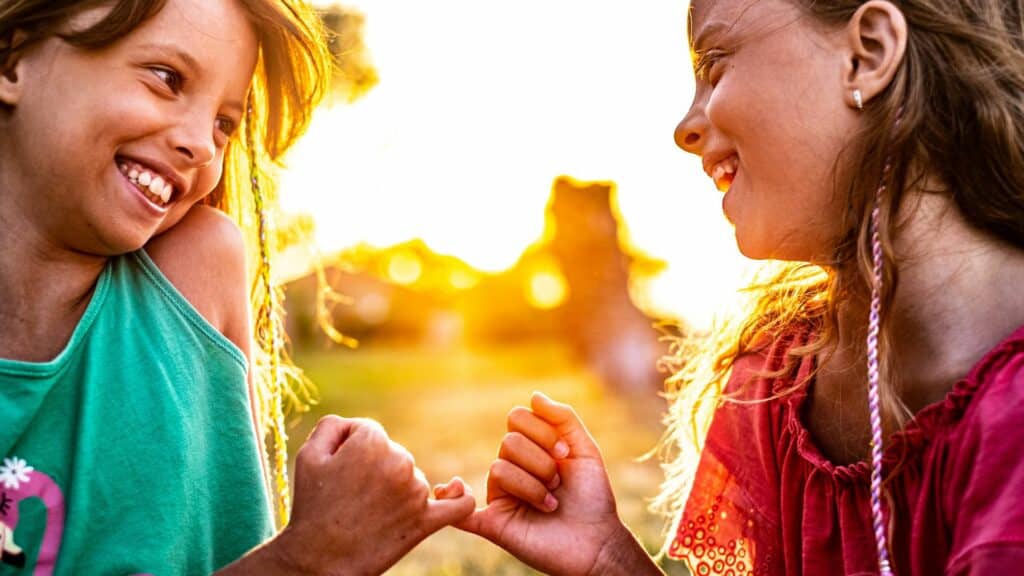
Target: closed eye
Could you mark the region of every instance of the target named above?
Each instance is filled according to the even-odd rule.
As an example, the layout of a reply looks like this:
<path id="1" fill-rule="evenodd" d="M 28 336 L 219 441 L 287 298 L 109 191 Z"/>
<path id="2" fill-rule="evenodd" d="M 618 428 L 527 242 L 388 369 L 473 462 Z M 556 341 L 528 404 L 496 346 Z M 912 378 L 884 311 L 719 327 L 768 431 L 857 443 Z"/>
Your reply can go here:
<path id="1" fill-rule="evenodd" d="M 695 77 L 699 80 L 714 84 L 711 77 L 715 64 L 728 54 L 722 49 L 709 49 L 700 51 L 695 50 L 693 55 L 694 63 L 693 65 Z"/>

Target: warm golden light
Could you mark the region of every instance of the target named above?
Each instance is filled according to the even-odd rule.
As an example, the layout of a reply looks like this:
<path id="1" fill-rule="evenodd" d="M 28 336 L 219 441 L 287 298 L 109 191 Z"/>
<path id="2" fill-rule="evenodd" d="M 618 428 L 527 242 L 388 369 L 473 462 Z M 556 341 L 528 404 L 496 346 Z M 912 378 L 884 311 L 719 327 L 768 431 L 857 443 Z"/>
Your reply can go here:
<path id="1" fill-rule="evenodd" d="M 547 310 L 556 308 L 564 303 L 568 296 L 568 286 L 566 280 L 557 267 L 552 265 L 541 268 L 535 271 L 530 275 L 526 291 L 527 300 L 533 306 L 539 309 Z"/>
<path id="2" fill-rule="evenodd" d="M 459 269 L 454 269 L 449 272 L 448 279 L 449 282 L 452 287 L 458 290 L 467 290 L 476 286 L 479 281 L 479 277 L 471 274 Z"/>
<path id="3" fill-rule="evenodd" d="M 420 279 L 423 269 L 420 259 L 412 252 L 403 251 L 393 254 L 388 263 L 387 272 L 390 279 L 398 284 L 405 285 L 409 285 L 413 284 Z"/>
<path id="4" fill-rule="evenodd" d="M 731 300 L 748 266 L 736 249 L 733 232 L 720 211 L 722 196 L 702 171 L 699 160 L 674 147 L 672 131 L 689 106 L 693 87 L 685 29 L 687 2 L 594 2 L 590 0 L 524 0 L 513 7 L 474 0 L 345 0 L 365 15 L 366 44 L 381 81 L 358 102 L 319 110 L 308 133 L 289 156 L 281 184 L 285 209 L 313 214 L 319 247 L 326 253 L 361 243 L 383 248 L 418 238 L 438 253 L 454 255 L 485 273 L 508 269 L 544 232 L 544 212 L 553 180 L 562 173 L 579 180 L 614 180 L 627 248 L 669 263 L 661 275 L 638 289 L 647 291 L 640 305 L 651 314 L 688 318 L 695 325 L 708 326 L 712 312 Z"/>

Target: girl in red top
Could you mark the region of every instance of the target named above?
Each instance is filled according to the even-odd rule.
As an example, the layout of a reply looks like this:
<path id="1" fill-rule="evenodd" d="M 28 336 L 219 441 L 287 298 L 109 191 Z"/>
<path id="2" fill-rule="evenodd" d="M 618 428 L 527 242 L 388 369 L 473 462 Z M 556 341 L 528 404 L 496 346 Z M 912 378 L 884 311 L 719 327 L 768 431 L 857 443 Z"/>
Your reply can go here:
<path id="1" fill-rule="evenodd" d="M 725 194 L 722 207 L 746 256 L 786 261 L 777 275 L 754 291 L 754 309 L 731 330 L 718 331 L 703 356 L 691 357 L 671 381 L 670 440 L 678 447 L 659 503 L 674 511 L 675 525 L 665 549 L 698 574 L 983 574 L 1024 565 L 1024 314 L 1024 3 L 1019 0 L 756 0 L 693 0 L 689 25 L 697 79 L 695 101 L 675 132 L 678 146 L 702 157 L 705 170 Z M 488 483 L 488 505 L 462 524 L 540 569 L 555 574 L 659 574 L 656 566 L 620 521 L 599 452 L 571 408 L 536 395 L 530 409 L 515 409 Z M 692 452 L 704 407 L 714 411 L 699 460 L 686 457 Z"/>

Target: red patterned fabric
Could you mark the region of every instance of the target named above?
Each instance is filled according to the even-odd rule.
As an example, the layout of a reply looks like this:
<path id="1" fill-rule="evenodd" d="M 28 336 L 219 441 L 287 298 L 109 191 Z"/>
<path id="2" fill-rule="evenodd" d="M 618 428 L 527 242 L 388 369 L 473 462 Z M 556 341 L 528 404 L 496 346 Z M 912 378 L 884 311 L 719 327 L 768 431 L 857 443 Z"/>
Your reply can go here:
<path id="1" fill-rule="evenodd" d="M 684 560 L 697 576 L 878 574 L 877 558 L 871 526 L 868 462 L 836 467 L 822 455 L 801 420 L 802 406 L 812 385 L 813 358 L 804 360 L 791 374 L 779 379 L 756 378 L 752 373 L 782 368 L 787 350 L 808 341 L 806 331 L 781 339 L 760 355 L 751 355 L 738 360 L 727 388 L 746 400 L 759 400 L 799 382 L 800 390 L 775 401 L 748 403 L 726 402 L 715 415 L 670 555 Z M 885 475 L 902 459 L 903 463 L 888 483 L 886 508 L 892 516 L 890 539 L 893 567 L 898 576 L 946 574 L 959 575 L 988 574 L 1001 567 L 1008 574 L 1024 565 L 1024 330 L 1023 326 L 984 357 L 944 399 L 921 410 L 907 426 L 887 441 L 884 459 Z M 738 385 L 753 377 L 745 388 Z"/>

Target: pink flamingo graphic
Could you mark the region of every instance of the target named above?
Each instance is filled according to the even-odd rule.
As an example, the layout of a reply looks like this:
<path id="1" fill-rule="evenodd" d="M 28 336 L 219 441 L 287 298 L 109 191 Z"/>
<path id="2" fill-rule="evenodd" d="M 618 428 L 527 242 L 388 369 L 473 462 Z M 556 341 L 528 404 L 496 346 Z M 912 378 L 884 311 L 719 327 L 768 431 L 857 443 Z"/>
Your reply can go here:
<path id="1" fill-rule="evenodd" d="M 52 576 L 62 538 L 65 521 L 65 506 L 63 493 L 51 477 L 26 465 L 26 461 L 13 456 L 4 460 L 5 465 L 0 468 L 0 484 L 9 501 L 4 514 L 0 519 L 0 557 L 4 562 L 14 564 L 25 562 L 23 553 L 13 540 L 13 533 L 19 522 L 19 503 L 29 498 L 39 498 L 46 509 L 46 527 L 33 574 L 37 576 Z"/>

